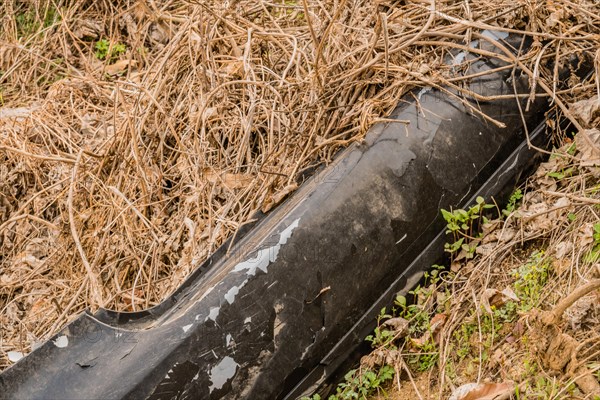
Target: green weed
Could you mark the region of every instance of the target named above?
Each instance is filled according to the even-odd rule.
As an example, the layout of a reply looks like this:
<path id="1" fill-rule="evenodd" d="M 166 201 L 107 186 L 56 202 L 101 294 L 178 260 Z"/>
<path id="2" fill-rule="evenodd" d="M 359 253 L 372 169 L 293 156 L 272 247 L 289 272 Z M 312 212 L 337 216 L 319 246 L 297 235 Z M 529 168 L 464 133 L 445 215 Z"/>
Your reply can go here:
<path id="1" fill-rule="evenodd" d="M 381 329 L 381 324 L 380 324 L 382 320 L 392 318 L 392 315 L 386 314 L 386 310 L 384 307 L 380 312 L 378 319 L 378 326 L 374 330 L 373 335 L 369 335 L 364 339 L 369 342 L 370 342 L 373 348 L 382 347 L 388 347 L 392 344 L 394 337 L 394 332 L 386 329 Z"/>
<path id="2" fill-rule="evenodd" d="M 437 349 L 436 344 L 431 337 L 425 344 L 420 347 L 420 352 L 412 355 L 407 356 L 407 362 L 411 367 L 419 372 L 423 372 L 429 370 L 435 366 L 439 359 L 439 353 Z"/>
<path id="3" fill-rule="evenodd" d="M 453 339 L 457 346 L 456 353 L 461 360 L 471 353 L 470 337 L 477 331 L 477 326 L 473 323 L 464 323 L 459 326 L 459 328 L 453 332 Z"/>
<path id="4" fill-rule="evenodd" d="M 518 307 L 516 302 L 509 301 L 504 304 L 504 306 L 496 309 L 493 305 L 492 308 L 494 311 L 494 317 L 502 323 L 509 323 L 514 321 L 517 315 L 517 309 Z"/>
<path id="5" fill-rule="evenodd" d="M 593 244 L 592 248 L 588 253 L 584 255 L 583 260 L 584 262 L 593 263 L 600 261 L 600 223 L 593 224 Z"/>
<path id="6" fill-rule="evenodd" d="M 109 62 L 113 62 L 120 56 L 126 52 L 126 48 L 125 44 L 119 43 L 111 44 L 111 42 L 106 39 L 102 39 L 95 43 L 95 56 L 100 60 L 108 60 Z"/>
<path id="7" fill-rule="evenodd" d="M 19 38 L 28 37 L 36 33 L 41 29 L 49 28 L 54 24 L 60 21 L 60 15 L 56 9 L 52 7 L 47 7 L 40 16 L 33 8 L 16 14 L 15 19 L 17 30 L 17 34 Z"/>
<path id="8" fill-rule="evenodd" d="M 335 394 L 329 396 L 328 400 L 345 400 L 356 399 L 365 400 L 373 394 L 383 390 L 384 383 L 392 379 L 395 373 L 395 371 L 393 367 L 387 365 L 380 368 L 376 371 L 369 369 L 354 369 L 349 371 L 344 377 L 344 382 L 340 383 L 337 388 Z M 321 400 L 321 395 L 315 394 L 310 397 L 304 397 L 300 400 Z"/>
<path id="9" fill-rule="evenodd" d="M 513 276 L 516 280 L 514 284 L 516 294 L 520 300 L 520 307 L 521 311 L 528 311 L 537 306 L 544 286 L 548 281 L 550 270 L 550 264 L 549 260 L 545 259 L 543 251 L 535 251 L 524 265 L 513 271 Z"/>
<path id="10" fill-rule="evenodd" d="M 504 216 L 507 216 L 514 212 L 516 208 L 519 201 L 523 198 L 523 194 L 521 190 L 520 189 L 516 189 L 511 195 L 505 208 L 502 212 Z"/>
<path id="11" fill-rule="evenodd" d="M 476 224 L 488 222 L 482 212 L 486 209 L 493 208 L 495 205 L 487 204 L 480 195 L 476 200 L 476 204 L 466 210 L 460 209 L 449 211 L 442 209 L 441 213 L 447 224 L 446 234 L 451 234 L 453 242 L 445 244 L 445 251 L 451 254 L 453 254 L 460 250 L 464 250 L 466 254 L 466 258 L 473 258 L 477 246 L 475 242 L 470 244 L 464 239 L 474 239 L 474 229 Z"/>
<path id="12" fill-rule="evenodd" d="M 575 172 L 575 167 L 570 167 L 568 168 L 560 170 L 562 171 L 551 172 L 546 175 L 549 177 L 551 177 L 557 180 L 561 180 L 565 178 L 573 176 Z"/>
<path id="13" fill-rule="evenodd" d="M 392 379 L 395 372 L 393 367 L 387 365 L 382 367 L 378 371 L 354 369 L 348 372 L 345 376 L 345 382 L 340 384 L 336 390 L 336 394 L 329 397 L 329 400 L 364 399 L 382 389 L 382 384 Z"/>

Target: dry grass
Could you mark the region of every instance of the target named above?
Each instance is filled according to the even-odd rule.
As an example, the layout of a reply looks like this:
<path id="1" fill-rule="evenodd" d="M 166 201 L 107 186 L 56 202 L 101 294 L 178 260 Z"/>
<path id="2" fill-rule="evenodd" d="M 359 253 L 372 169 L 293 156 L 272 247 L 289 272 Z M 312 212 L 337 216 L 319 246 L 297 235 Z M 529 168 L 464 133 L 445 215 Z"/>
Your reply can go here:
<path id="1" fill-rule="evenodd" d="M 524 67 L 533 83 L 562 106 L 557 75 L 548 60 L 562 60 L 597 49 L 600 18 L 594 1 L 539 2 L 504 0 L 492 2 L 446 1 L 417 2 L 349 0 L 327 1 L 197 1 L 168 0 L 126 1 L 6 0 L 0 6 L 0 346 L 0 370 L 10 364 L 5 353 L 12 350 L 29 352 L 34 344 L 45 339 L 86 308 L 104 307 L 132 311 L 154 306 L 175 289 L 195 267 L 259 210 L 268 211 L 294 189 L 306 168 L 329 161 L 338 148 L 361 138 L 371 124 L 389 113 L 411 86 L 447 84 L 461 92 L 461 78 L 450 78 L 457 69 L 442 64 L 450 50 L 464 48 L 491 26 L 528 32 L 537 40 L 531 51 L 514 60 L 508 53 L 493 55 Z M 574 78 L 571 87 L 582 89 Z"/>

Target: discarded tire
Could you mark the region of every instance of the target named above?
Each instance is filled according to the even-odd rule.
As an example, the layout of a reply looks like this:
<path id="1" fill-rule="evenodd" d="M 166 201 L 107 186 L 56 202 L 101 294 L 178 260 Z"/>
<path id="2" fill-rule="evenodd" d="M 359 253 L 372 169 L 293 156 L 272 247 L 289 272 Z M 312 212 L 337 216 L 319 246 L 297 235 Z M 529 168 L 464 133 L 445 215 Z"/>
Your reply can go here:
<path id="1" fill-rule="evenodd" d="M 513 181 L 516 175 L 532 162 L 532 153 L 523 142 L 522 119 L 515 98 L 480 103 L 427 89 L 412 93 L 390 116 L 398 122 L 376 124 L 362 143 L 353 145 L 339 154 L 334 163 L 312 177 L 286 202 L 234 242 L 228 242 L 198 269 L 175 294 L 162 304 L 148 311 L 133 313 L 100 312 L 95 315 L 84 314 L 49 341 L 0 375 L 1 398 L 119 399 L 126 398 L 172 399 L 222 398 L 251 399 L 294 398 L 310 390 L 332 373 L 372 328 L 378 309 L 390 302 L 396 292 L 409 290 L 419 279 L 423 271 L 441 256 L 443 223 L 439 217 L 439 208 L 464 207 L 476 195 L 492 196 Z M 510 69 L 475 78 L 468 88 L 485 96 L 514 93 Z M 541 121 L 543 104 L 535 103 L 523 117 L 531 130 Z M 471 64 L 470 73 L 493 69 L 502 64 L 495 60 L 476 60 Z M 467 103 L 506 125 L 503 129 L 471 113 Z M 526 78 L 513 83 L 519 92 L 527 92 Z"/>

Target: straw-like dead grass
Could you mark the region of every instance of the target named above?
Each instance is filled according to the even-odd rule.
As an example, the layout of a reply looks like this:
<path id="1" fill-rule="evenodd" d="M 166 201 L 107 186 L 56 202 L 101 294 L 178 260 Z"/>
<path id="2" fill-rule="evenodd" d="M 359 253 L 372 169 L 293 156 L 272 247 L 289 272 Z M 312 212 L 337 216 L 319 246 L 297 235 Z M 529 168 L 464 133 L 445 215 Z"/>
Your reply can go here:
<path id="1" fill-rule="evenodd" d="M 461 78 L 449 78 L 457 68 L 442 64 L 450 49 L 464 49 L 490 27 L 529 32 L 537 41 L 530 51 L 515 59 L 507 53 L 492 55 L 522 66 L 533 82 L 560 104 L 558 76 L 548 60 L 564 60 L 597 49 L 600 18 L 595 1 L 534 2 L 501 0 L 496 2 L 434 1 L 417 2 L 348 0 L 328 1 L 199 1 L 167 0 L 125 1 L 7 0 L 0 5 L 0 319 L 0 369 L 9 365 L 7 351 L 28 352 L 38 342 L 47 338 L 85 308 L 106 307 L 121 310 L 138 310 L 158 304 L 204 259 L 242 226 L 257 210 L 268 211 L 294 189 L 306 168 L 329 161 L 338 148 L 361 138 L 372 123 L 389 113 L 409 88 L 420 85 L 449 85 L 460 92 Z M 571 87 L 582 88 L 574 78 Z"/>

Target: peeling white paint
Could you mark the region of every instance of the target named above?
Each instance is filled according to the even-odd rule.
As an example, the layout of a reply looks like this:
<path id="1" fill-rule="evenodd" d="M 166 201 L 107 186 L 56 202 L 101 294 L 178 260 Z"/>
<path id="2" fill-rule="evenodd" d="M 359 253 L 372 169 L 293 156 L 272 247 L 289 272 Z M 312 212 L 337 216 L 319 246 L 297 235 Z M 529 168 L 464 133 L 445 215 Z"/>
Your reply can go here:
<path id="1" fill-rule="evenodd" d="M 224 295 L 225 300 L 230 304 L 233 304 L 235 297 L 239 292 L 239 291 L 247 282 L 247 280 L 243 281 L 239 286 L 234 286 L 230 288 L 228 292 Z"/>
<path id="2" fill-rule="evenodd" d="M 290 238 L 295 228 L 297 228 L 299 224 L 300 218 L 294 220 L 285 230 L 281 232 L 280 237 L 279 244 L 282 245 L 286 244 L 288 239 Z"/>
<path id="3" fill-rule="evenodd" d="M 431 91 L 433 87 L 427 86 L 421 89 L 417 95 L 417 99 L 420 100 L 423 95 Z"/>
<path id="4" fill-rule="evenodd" d="M 244 324 L 249 323 L 251 323 L 252 319 L 251 317 L 247 317 L 246 319 L 245 317 Z"/>
<path id="5" fill-rule="evenodd" d="M 239 366 L 232 357 L 226 356 L 217 364 L 211 369 L 210 376 L 211 385 L 209 389 L 211 393 L 216 389 L 221 389 L 226 382 L 230 379 L 233 378 Z"/>
<path id="6" fill-rule="evenodd" d="M 491 30 L 485 30 L 482 32 L 482 36 L 489 38 L 493 40 L 501 40 L 506 38 L 509 36 L 509 32 Z"/>
<path id="7" fill-rule="evenodd" d="M 206 317 L 205 322 L 209 320 L 209 319 L 216 322 L 216 318 L 218 317 L 220 309 L 220 307 L 211 307 L 209 313 L 210 314 Z"/>
<path id="8" fill-rule="evenodd" d="M 259 249 L 257 253 L 257 257 L 242 262 L 237 265 L 234 269 L 235 273 L 236 272 L 247 270 L 247 275 L 255 276 L 257 269 L 261 269 L 265 273 L 270 262 L 275 261 L 270 259 L 270 252 L 271 248 Z"/>
<path id="9" fill-rule="evenodd" d="M 185 334 L 186 333 L 189 331 L 189 330 L 193 325 L 194 324 L 189 324 L 182 327 L 182 328 Z"/>
<path id="10" fill-rule="evenodd" d="M 292 222 L 289 226 L 280 233 L 280 237 L 277 244 L 268 248 L 259 250 L 257 258 L 247 260 L 240 263 L 234 267 L 234 271 L 238 272 L 246 270 L 246 274 L 252 276 L 256 274 L 257 269 L 259 269 L 266 273 L 268 272 L 268 265 L 276 260 L 282 245 L 286 244 L 288 240 L 291 236 L 294 230 L 299 225 L 300 217 Z M 246 279 L 238 286 L 231 287 L 224 296 L 225 299 L 229 304 L 233 304 L 235 297 L 248 281 L 248 279 Z"/>
<path id="11" fill-rule="evenodd" d="M 55 339 L 53 342 L 57 348 L 64 348 L 68 346 L 69 340 L 68 342 L 68 337 L 64 335 L 62 335 Z"/>
<path id="12" fill-rule="evenodd" d="M 192 381 L 196 381 L 199 377 L 199 371 L 192 379 Z"/>
<path id="13" fill-rule="evenodd" d="M 309 351 L 312 346 L 312 344 L 308 346 L 307 346 L 303 352 L 301 356 L 300 360 L 304 360 L 305 357 Z"/>
<path id="14" fill-rule="evenodd" d="M 407 236 L 407 234 L 405 233 L 402 238 L 401 238 L 395 243 L 398 244 L 404 240 Z"/>
<path id="15" fill-rule="evenodd" d="M 482 31 L 482 36 L 486 37 L 492 40 L 501 40 L 506 38 L 510 35 L 506 32 L 487 30 Z M 455 55 L 451 65 L 458 65 L 462 63 L 465 59 L 469 51 L 463 51 Z M 470 42 L 468 46 L 470 48 L 474 48 L 479 45 L 479 40 L 475 40 Z"/>
<path id="16" fill-rule="evenodd" d="M 226 347 L 230 347 L 229 346 L 232 340 L 232 336 L 231 334 L 227 334 L 226 337 Z"/>
<path id="17" fill-rule="evenodd" d="M 9 361 L 15 363 L 24 357 L 24 355 L 22 352 L 16 351 L 9 351 L 7 354 Z"/>
<path id="18" fill-rule="evenodd" d="M 257 257 L 239 263 L 233 270 L 237 272 L 246 270 L 247 275 L 254 276 L 258 268 L 267 274 L 268 265 L 272 262 L 276 261 L 277 258 L 282 245 L 286 244 L 288 240 L 291 236 L 294 230 L 299 225 L 300 217 L 292 222 L 289 226 L 280 233 L 280 239 L 276 245 L 266 248 L 258 250 Z"/>

